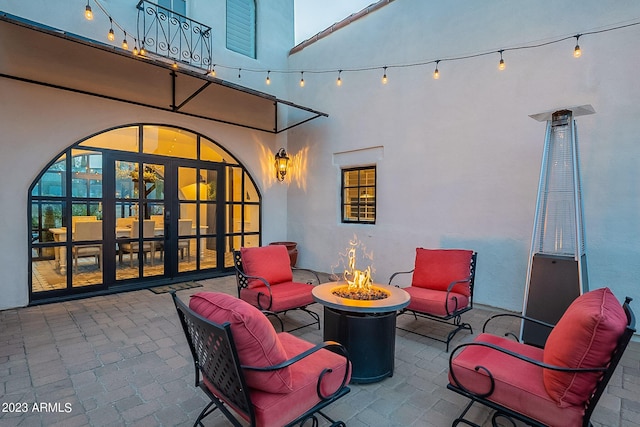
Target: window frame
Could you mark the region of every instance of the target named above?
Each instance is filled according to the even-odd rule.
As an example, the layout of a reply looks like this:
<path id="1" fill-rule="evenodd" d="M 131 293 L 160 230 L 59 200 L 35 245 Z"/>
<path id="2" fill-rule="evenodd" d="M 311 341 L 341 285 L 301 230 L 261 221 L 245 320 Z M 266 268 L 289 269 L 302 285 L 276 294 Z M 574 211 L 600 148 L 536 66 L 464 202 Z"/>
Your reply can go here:
<path id="1" fill-rule="evenodd" d="M 368 166 L 351 167 L 341 169 L 341 222 L 349 224 L 358 224 L 375 225 L 377 218 L 377 169 L 376 165 L 366 165 Z M 361 202 L 359 196 L 355 203 L 353 200 L 346 200 L 347 190 L 356 188 L 359 195 L 364 192 L 367 194 L 373 193 L 373 201 L 365 202 Z M 358 172 L 357 185 L 347 185 L 346 178 L 348 173 Z M 373 171 L 374 177 L 373 184 L 363 183 L 362 172 Z M 356 215 L 354 218 L 353 211 L 354 207 L 356 211 Z M 372 208 L 372 212 L 368 211 Z M 364 211 L 364 215 L 360 214 Z M 367 217 L 371 214 L 371 218 Z"/>

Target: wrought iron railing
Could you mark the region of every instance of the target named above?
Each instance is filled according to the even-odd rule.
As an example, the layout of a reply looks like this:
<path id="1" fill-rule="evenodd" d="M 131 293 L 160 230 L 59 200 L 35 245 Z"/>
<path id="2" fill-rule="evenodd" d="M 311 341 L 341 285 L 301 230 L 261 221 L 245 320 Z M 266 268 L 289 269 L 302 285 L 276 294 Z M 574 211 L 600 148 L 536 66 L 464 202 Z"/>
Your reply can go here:
<path id="1" fill-rule="evenodd" d="M 146 51 L 179 62 L 185 63 L 200 68 L 209 69 L 212 64 L 212 31 L 210 27 L 151 2 L 144 0 L 140 0 L 137 5 L 138 11 L 138 39 L 141 45 Z"/>

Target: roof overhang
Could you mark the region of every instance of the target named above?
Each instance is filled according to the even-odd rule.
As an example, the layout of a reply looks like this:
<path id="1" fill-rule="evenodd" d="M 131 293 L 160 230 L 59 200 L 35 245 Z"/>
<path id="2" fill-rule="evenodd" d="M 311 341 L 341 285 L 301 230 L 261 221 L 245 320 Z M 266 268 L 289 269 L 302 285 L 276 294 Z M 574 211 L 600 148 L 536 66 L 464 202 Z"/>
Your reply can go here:
<path id="1" fill-rule="evenodd" d="M 271 133 L 278 133 L 327 114 L 280 99 L 274 96 L 212 77 L 200 69 L 181 67 L 176 69 L 165 58 L 135 55 L 129 51 L 75 35 L 0 12 L 0 77 L 103 98 Z"/>

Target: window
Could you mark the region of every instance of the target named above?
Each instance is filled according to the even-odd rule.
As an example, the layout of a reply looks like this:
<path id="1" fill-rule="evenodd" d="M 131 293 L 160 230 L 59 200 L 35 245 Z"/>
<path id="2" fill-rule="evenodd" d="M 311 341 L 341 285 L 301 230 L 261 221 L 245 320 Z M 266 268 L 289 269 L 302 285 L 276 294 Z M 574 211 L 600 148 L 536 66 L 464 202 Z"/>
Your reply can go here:
<path id="1" fill-rule="evenodd" d="M 376 170 L 375 166 L 370 166 L 366 167 L 345 169 L 342 170 L 342 222 L 347 223 L 359 223 L 374 224 L 376 216 Z"/>
<path id="2" fill-rule="evenodd" d="M 256 7 L 255 0 L 226 0 L 226 48 L 252 58 L 256 58 Z"/>
<path id="3" fill-rule="evenodd" d="M 186 16 L 186 0 L 158 0 L 158 5 L 164 8 L 172 11 L 183 16 Z"/>

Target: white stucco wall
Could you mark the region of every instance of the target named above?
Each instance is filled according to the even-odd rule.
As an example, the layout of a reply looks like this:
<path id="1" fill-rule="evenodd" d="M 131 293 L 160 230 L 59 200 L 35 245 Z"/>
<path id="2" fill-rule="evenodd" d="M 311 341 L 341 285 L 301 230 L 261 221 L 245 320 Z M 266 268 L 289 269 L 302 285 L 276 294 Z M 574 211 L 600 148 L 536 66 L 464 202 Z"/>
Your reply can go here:
<path id="1" fill-rule="evenodd" d="M 335 86 L 336 74 L 305 73 L 306 87 L 298 88 L 299 75 L 291 74 L 289 98 L 329 113 L 330 117 L 312 122 L 289 132 L 289 152 L 305 151 L 309 163 L 301 183 L 291 182 L 288 194 L 288 238 L 300 242 L 300 263 L 323 271 L 332 266 L 355 233 L 374 254 L 375 281 L 386 282 L 393 271 L 412 269 L 416 247 L 464 247 L 478 251 L 476 302 L 517 311 L 522 307 L 545 128 L 545 124 L 532 120 L 528 115 L 569 106 L 592 104 L 597 114 L 577 118 L 583 185 L 585 226 L 590 288 L 610 286 L 618 298 L 640 297 L 637 278 L 640 274 L 638 209 L 640 204 L 639 176 L 640 90 L 636 77 L 640 59 L 637 43 L 640 26 L 580 38 L 582 58 L 572 58 L 575 39 L 535 49 L 505 52 L 506 70 L 498 72 L 499 54 L 439 64 L 441 79 L 432 80 L 433 65 L 387 70 L 389 84 L 381 85 L 382 70 L 342 73 L 342 87 Z M 487 1 L 459 0 L 443 2 L 396 1 L 290 56 L 289 70 L 332 70 L 411 63 L 497 50 L 520 45 L 538 43 L 640 18 L 640 3 L 631 1 Z M 340 223 L 340 158 L 351 151 L 353 165 L 372 163 L 371 152 L 377 153 L 378 212 L 376 225 L 346 225 Z"/>
<path id="2" fill-rule="evenodd" d="M 2 277 L 0 281 L 0 309 L 28 305 L 28 283 L 30 222 L 27 215 L 28 188 L 43 168 L 63 150 L 80 139 L 112 127 L 138 123 L 153 123 L 179 126 L 201 133 L 220 144 L 239 159 L 256 181 L 263 198 L 262 239 L 265 244 L 271 241 L 286 240 L 286 187 L 276 182 L 272 167 L 274 153 L 287 142 L 287 134 L 276 135 L 102 99 L 0 78 L 0 141 L 3 151 L 0 161 L 3 183 L 0 187 L 0 233 L 4 250 L 0 262 Z M 206 2 L 195 0 L 189 2 L 192 12 L 202 14 L 194 17 L 214 27 L 214 58 L 245 67 L 282 69 L 286 67 L 287 53 L 293 42 L 293 0 L 276 0 L 275 8 L 269 8 L 259 1 L 258 60 L 250 59 L 226 50 L 224 42 L 224 2 Z M 87 2 L 79 1 L 66 2 L 63 8 L 56 2 L 20 2 L 0 0 L 0 10 L 17 16 L 105 42 L 109 24 L 100 26 L 100 13 L 93 7 L 97 19 L 90 23 L 84 21 L 82 13 Z M 116 19 L 135 27 L 135 3 L 123 0 L 102 1 Z M 264 74 L 245 73 L 238 84 L 264 90 Z M 284 81 L 275 81 L 268 90 L 280 98 L 286 88 Z M 120 35 L 115 41 L 121 42 Z"/>

